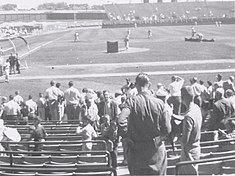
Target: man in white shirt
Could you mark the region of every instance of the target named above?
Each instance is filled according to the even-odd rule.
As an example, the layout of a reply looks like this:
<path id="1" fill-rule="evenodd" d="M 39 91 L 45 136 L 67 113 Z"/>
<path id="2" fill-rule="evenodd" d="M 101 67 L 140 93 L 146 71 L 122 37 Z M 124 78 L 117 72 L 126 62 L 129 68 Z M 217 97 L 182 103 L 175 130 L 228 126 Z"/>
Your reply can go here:
<path id="1" fill-rule="evenodd" d="M 19 91 L 15 91 L 14 101 L 20 105 L 24 102 L 23 97 L 19 95 Z"/>
<path id="2" fill-rule="evenodd" d="M 68 85 L 69 87 L 69 88 L 65 90 L 64 95 L 66 102 L 66 111 L 68 120 L 79 120 L 79 104 L 80 96 L 81 96 L 78 90 L 79 89 L 74 88 L 74 84 L 73 81 L 69 81 Z"/>
<path id="3" fill-rule="evenodd" d="M 58 96 L 62 96 L 61 91 L 61 90 L 56 87 L 55 86 L 56 83 L 53 79 L 50 83 L 51 87 L 50 87 L 45 91 L 45 95 L 48 96 L 49 102 L 49 107 L 51 115 L 51 119 L 55 121 L 58 121 L 59 120 L 58 105 Z"/>
<path id="4" fill-rule="evenodd" d="M 37 109 L 37 106 L 36 101 L 35 103 L 32 99 L 32 97 L 33 96 L 29 95 L 28 99 L 25 103 L 28 108 L 29 112 L 28 117 L 29 120 L 33 120 L 34 116 L 35 117 Z"/>
<path id="5" fill-rule="evenodd" d="M 20 107 L 13 99 L 13 95 L 10 95 L 9 97 L 9 101 L 6 103 L 5 103 L 3 111 L 3 119 L 6 120 L 10 120 L 10 122 L 8 122 L 13 124 L 16 122 L 13 122 L 19 120 L 20 112 L 21 108 Z"/>
<path id="6" fill-rule="evenodd" d="M 181 110 L 181 88 L 182 88 L 184 83 L 184 79 L 178 76 L 174 75 L 173 77 L 172 75 L 171 81 L 172 79 L 172 83 L 170 83 L 168 89 L 170 93 L 170 96 L 168 100 L 167 101 L 169 105 L 173 104 L 173 114 L 179 115 Z"/>

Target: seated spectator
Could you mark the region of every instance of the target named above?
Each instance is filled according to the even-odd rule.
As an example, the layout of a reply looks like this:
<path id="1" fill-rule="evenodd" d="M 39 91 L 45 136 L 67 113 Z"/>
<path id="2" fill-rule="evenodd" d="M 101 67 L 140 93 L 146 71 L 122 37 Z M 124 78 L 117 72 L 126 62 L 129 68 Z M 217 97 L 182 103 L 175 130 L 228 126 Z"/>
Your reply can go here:
<path id="1" fill-rule="evenodd" d="M 36 116 L 33 118 L 33 122 L 34 126 L 31 126 L 29 130 L 30 134 L 29 141 L 33 139 L 36 142 L 44 142 L 47 135 L 45 128 L 41 125 L 41 121 L 42 121 L 40 117 Z M 41 151 L 43 149 L 43 145 L 41 144 L 35 144 L 34 151 Z"/>
<path id="2" fill-rule="evenodd" d="M 97 137 L 97 134 L 93 127 L 90 123 L 90 119 L 86 116 L 84 116 L 82 120 L 82 127 L 80 126 L 78 126 L 76 131 L 77 135 L 81 135 L 82 136 L 82 140 L 85 141 L 91 141 L 92 139 Z M 86 142 L 88 143 L 83 143 L 82 150 L 85 151 L 91 151 L 92 149 L 92 143 Z"/>
<path id="3" fill-rule="evenodd" d="M 227 130 L 218 129 L 219 139 L 228 139 L 235 138 L 235 121 L 230 119 L 231 120 L 226 121 L 225 125 L 226 129 Z"/>

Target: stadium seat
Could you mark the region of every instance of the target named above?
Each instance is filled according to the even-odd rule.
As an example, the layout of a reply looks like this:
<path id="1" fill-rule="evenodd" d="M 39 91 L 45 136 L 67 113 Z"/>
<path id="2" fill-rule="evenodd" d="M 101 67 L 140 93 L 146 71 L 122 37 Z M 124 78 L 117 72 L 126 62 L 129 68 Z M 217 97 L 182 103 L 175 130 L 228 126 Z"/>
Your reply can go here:
<path id="1" fill-rule="evenodd" d="M 25 162 L 33 164 L 43 164 L 49 161 L 50 161 L 50 156 L 23 156 L 24 163 Z"/>
<path id="2" fill-rule="evenodd" d="M 78 157 L 76 156 L 51 156 L 51 162 L 62 163 L 77 163 L 78 161 Z"/>
<path id="3" fill-rule="evenodd" d="M 220 174 L 221 170 L 221 161 L 217 161 L 213 162 L 205 163 L 201 163 L 198 165 L 198 169 L 199 175 L 214 175 L 212 174 L 216 175 Z"/>
<path id="4" fill-rule="evenodd" d="M 73 176 L 73 173 L 38 173 L 35 175 L 40 176 Z"/>
<path id="5" fill-rule="evenodd" d="M 227 167 L 223 166 L 222 169 L 222 170 L 221 174 L 224 175 L 231 175 L 231 176 L 235 174 L 235 167 Z"/>

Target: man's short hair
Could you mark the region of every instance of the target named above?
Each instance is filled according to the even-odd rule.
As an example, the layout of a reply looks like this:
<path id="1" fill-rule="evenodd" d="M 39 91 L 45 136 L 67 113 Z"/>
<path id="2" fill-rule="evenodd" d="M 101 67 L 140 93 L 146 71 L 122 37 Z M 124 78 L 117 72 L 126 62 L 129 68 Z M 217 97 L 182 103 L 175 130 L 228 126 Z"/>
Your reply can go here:
<path id="1" fill-rule="evenodd" d="M 14 98 L 14 96 L 13 95 L 9 95 L 9 100 L 13 100 Z"/>
<path id="2" fill-rule="evenodd" d="M 149 84 L 150 82 L 150 80 L 149 76 L 145 73 L 139 73 L 136 78 L 135 80 L 137 85 L 141 86 L 142 87 L 143 87 Z"/>
<path id="3" fill-rule="evenodd" d="M 194 97 L 194 92 L 192 87 L 190 86 L 184 86 L 186 87 L 182 87 L 181 90 L 181 97 L 183 97 L 189 99 L 191 101 L 193 101 Z"/>
<path id="4" fill-rule="evenodd" d="M 61 85 L 61 83 L 56 83 L 56 87 L 59 88 Z"/>
<path id="5" fill-rule="evenodd" d="M 69 81 L 68 85 L 70 86 L 70 87 L 74 85 L 73 82 L 74 81 Z"/>
<path id="6" fill-rule="evenodd" d="M 53 86 L 54 86 L 56 82 L 53 80 L 51 80 L 50 85 Z"/>

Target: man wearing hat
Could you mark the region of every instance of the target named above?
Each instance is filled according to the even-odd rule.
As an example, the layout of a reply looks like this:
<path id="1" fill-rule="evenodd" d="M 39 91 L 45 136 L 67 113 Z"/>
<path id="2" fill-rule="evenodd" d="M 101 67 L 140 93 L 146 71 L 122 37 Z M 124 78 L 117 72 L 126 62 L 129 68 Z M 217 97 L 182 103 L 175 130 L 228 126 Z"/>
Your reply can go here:
<path id="1" fill-rule="evenodd" d="M 131 175 L 166 175 L 167 158 L 166 151 L 163 139 L 165 136 L 171 132 L 171 127 L 169 115 L 166 111 L 163 101 L 149 94 L 149 90 L 150 80 L 147 74 L 143 73 L 139 73 L 135 80 L 135 84 L 138 91 L 137 95 L 127 100 L 127 106 L 123 109 L 121 113 L 125 112 L 125 113 L 129 114 L 128 125 L 128 129 L 127 136 L 126 140 L 128 144 L 128 168 Z"/>
<path id="2" fill-rule="evenodd" d="M 181 161 L 192 161 L 200 159 L 200 138 L 202 121 L 202 117 L 200 107 L 196 104 L 194 102 L 194 91 L 192 87 L 190 86 L 186 86 L 181 89 L 181 91 L 182 103 L 185 105 L 186 109 L 186 113 L 184 116 L 183 122 L 183 126 L 181 142 Z M 193 164 L 188 164 L 190 165 L 184 165 L 179 168 L 179 175 L 198 175 L 198 170 L 197 165 Z"/>

